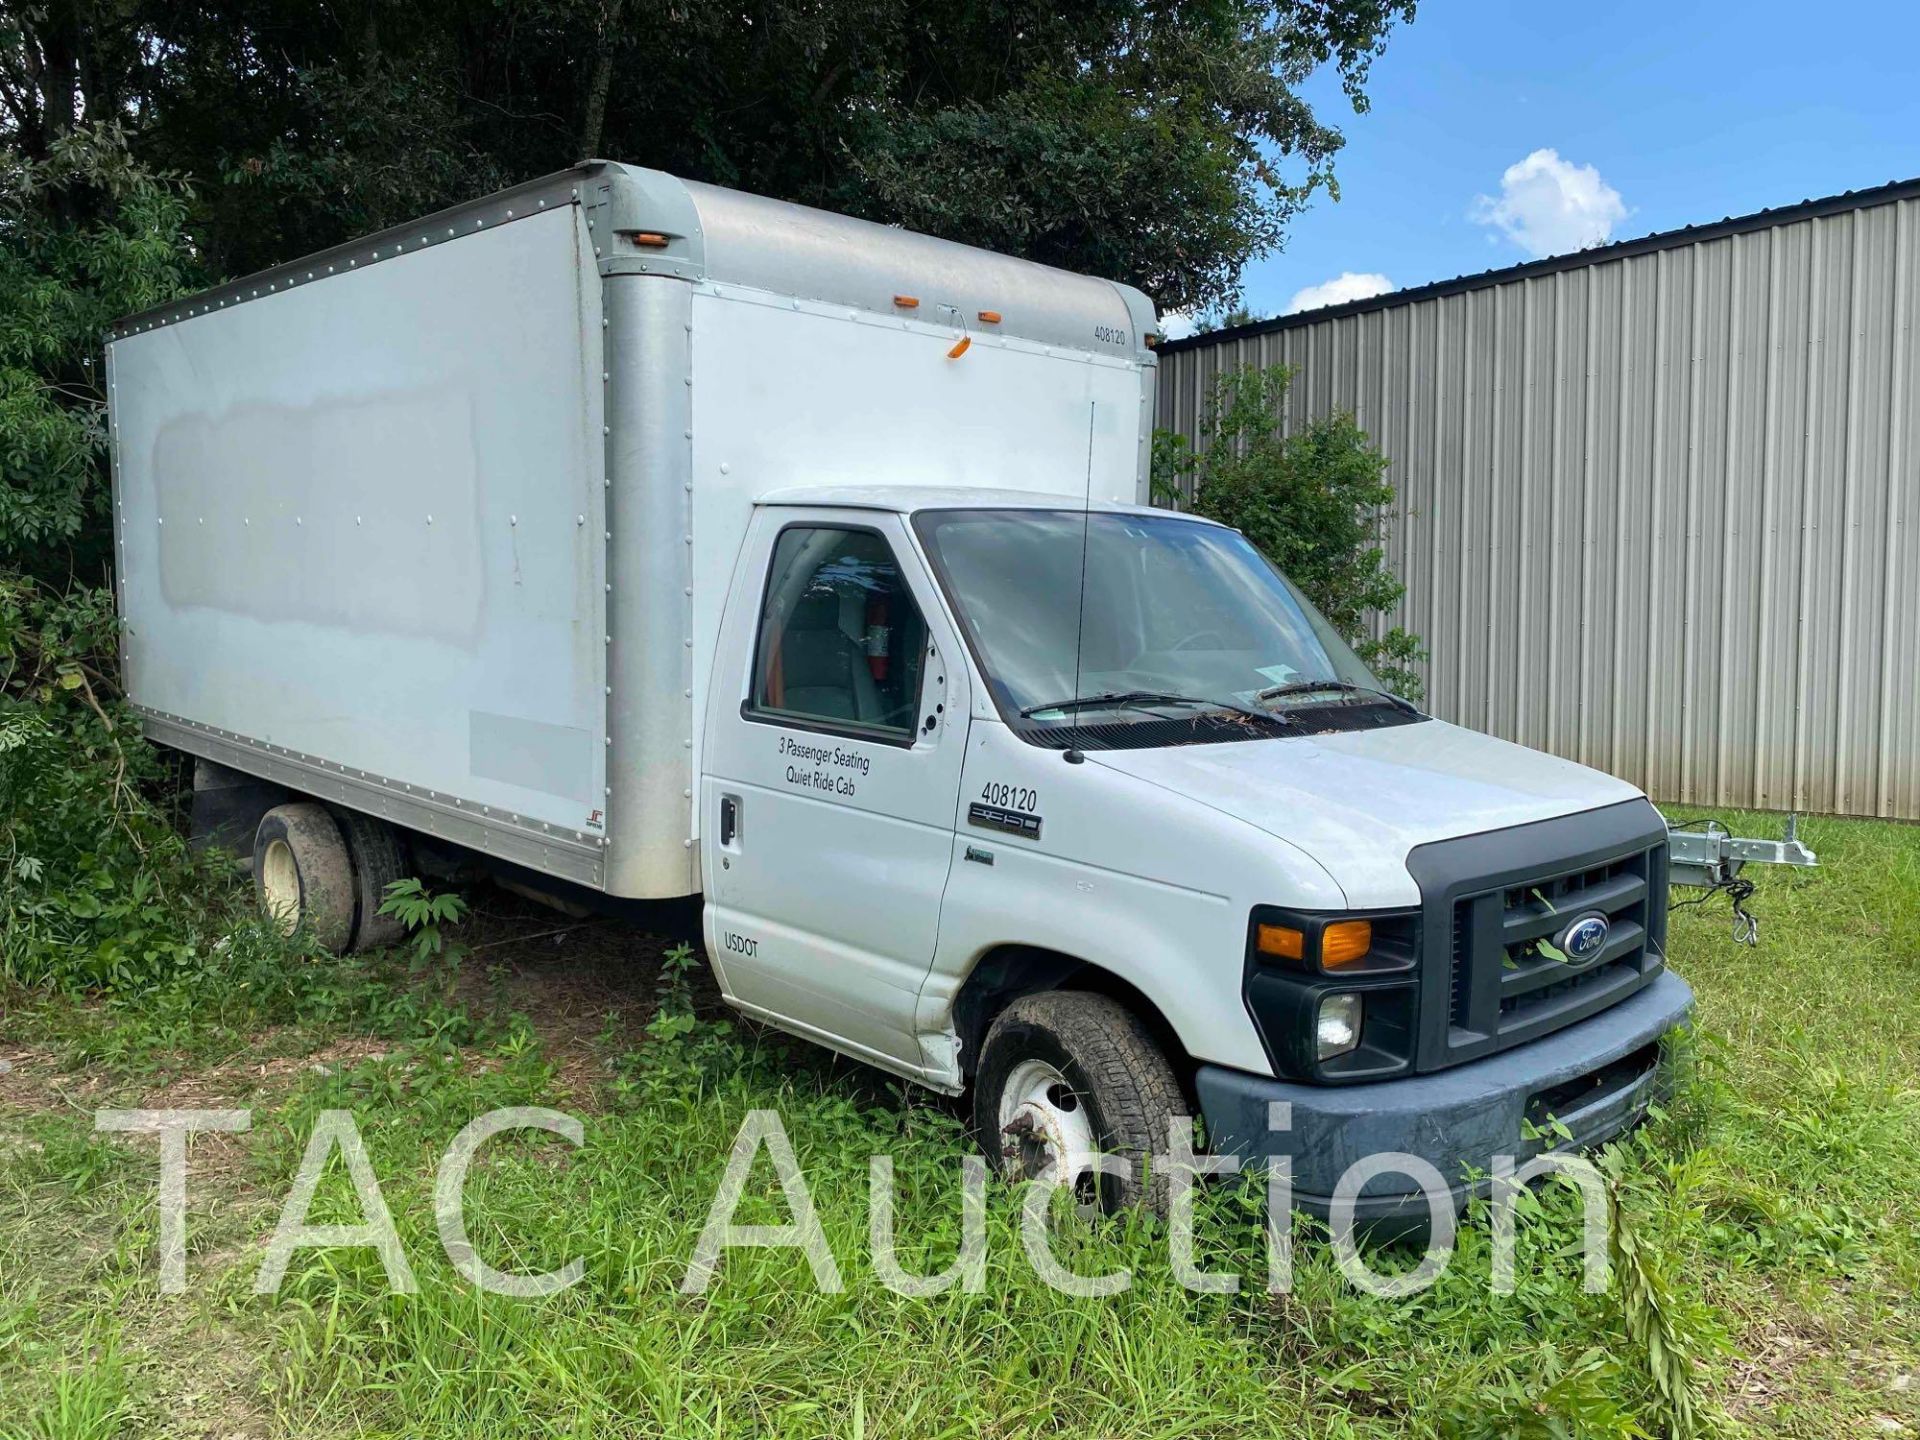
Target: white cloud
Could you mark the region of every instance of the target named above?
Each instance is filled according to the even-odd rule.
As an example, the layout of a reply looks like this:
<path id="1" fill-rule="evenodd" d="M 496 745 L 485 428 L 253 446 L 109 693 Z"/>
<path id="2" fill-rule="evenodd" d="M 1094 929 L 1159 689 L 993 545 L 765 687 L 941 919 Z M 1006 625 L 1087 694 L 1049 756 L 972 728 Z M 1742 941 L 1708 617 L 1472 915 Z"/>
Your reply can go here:
<path id="1" fill-rule="evenodd" d="M 1344 272 L 1335 278 L 1298 290 L 1287 304 L 1284 314 L 1292 314 L 1368 298 L 1392 291 L 1395 287 L 1387 276 L 1377 273 Z"/>
<path id="2" fill-rule="evenodd" d="M 1629 212 L 1619 193 L 1603 180 L 1595 167 L 1570 164 L 1549 147 L 1536 150 L 1503 172 L 1500 196 L 1478 195 L 1469 214 L 1474 222 L 1493 226 L 1533 257 L 1568 253 L 1604 243 Z"/>
<path id="3" fill-rule="evenodd" d="M 1191 314 L 1180 311 L 1172 311 L 1159 316 L 1159 327 L 1161 335 L 1167 340 L 1177 340 L 1187 338 L 1196 333 L 1196 322 Z"/>

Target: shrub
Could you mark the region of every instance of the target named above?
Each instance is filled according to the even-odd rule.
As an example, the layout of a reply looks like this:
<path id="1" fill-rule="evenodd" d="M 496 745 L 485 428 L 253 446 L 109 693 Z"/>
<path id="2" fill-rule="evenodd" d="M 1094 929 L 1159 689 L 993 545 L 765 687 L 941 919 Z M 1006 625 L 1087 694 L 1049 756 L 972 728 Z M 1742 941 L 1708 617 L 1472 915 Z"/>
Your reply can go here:
<path id="1" fill-rule="evenodd" d="M 66 988 L 143 989 L 192 956 L 194 936 L 171 902 L 174 890 L 192 882 L 195 864 L 176 832 L 131 784 L 129 754 L 98 721 L 59 726 L 53 708 L 6 703 L 0 710 L 0 978 L 18 983 Z M 134 764 L 151 765 L 149 751 L 133 750 Z"/>
<path id="2" fill-rule="evenodd" d="M 183 293 L 189 282 L 182 192 L 133 164 L 117 127 L 97 126 L 69 132 L 39 161 L 0 149 L 0 613 L 0 982 L 137 994 L 206 959 L 212 914 L 236 889 L 190 854 L 167 814 L 177 777 L 143 740 L 118 691 L 116 618 L 106 570 L 109 545 L 102 334 L 112 319 Z"/>

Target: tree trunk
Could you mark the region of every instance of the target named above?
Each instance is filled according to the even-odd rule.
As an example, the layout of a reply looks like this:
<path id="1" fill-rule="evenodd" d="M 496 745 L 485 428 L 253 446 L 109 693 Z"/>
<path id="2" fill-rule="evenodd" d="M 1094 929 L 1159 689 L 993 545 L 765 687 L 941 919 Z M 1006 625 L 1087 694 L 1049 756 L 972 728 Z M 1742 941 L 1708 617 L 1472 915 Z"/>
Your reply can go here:
<path id="1" fill-rule="evenodd" d="M 616 32 L 625 0 L 605 0 L 598 49 L 590 81 L 582 130 L 579 159 L 593 158 L 601 145 L 606 107 L 610 86 Z"/>

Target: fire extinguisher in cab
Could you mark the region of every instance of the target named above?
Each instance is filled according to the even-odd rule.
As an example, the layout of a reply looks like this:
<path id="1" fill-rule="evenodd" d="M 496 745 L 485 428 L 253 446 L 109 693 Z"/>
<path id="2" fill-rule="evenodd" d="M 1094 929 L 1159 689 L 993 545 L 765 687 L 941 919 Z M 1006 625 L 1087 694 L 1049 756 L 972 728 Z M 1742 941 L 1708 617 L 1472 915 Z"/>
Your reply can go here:
<path id="1" fill-rule="evenodd" d="M 876 682 L 883 682 L 888 678 L 890 627 L 888 623 L 888 601 L 882 596 L 869 597 L 866 608 L 865 652 L 871 675 Z"/>

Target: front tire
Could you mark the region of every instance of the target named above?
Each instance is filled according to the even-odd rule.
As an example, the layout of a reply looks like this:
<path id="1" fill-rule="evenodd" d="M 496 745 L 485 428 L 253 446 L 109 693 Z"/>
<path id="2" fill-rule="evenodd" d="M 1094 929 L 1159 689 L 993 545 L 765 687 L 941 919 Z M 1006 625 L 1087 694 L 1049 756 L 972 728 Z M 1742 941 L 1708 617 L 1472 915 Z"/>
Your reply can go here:
<path id="1" fill-rule="evenodd" d="M 255 832 L 253 874 L 262 911 L 289 933 L 303 921 L 320 944 L 333 952 L 344 952 L 351 942 L 355 912 L 353 869 L 346 842 L 332 814 L 323 806 L 309 801 L 277 806 L 263 816 Z"/>
<path id="2" fill-rule="evenodd" d="M 1150 1173 L 1151 1157 L 1165 1148 L 1173 1118 L 1187 1113 L 1183 1094 L 1170 1062 L 1138 1017 L 1110 997 L 1090 992 L 1056 991 L 1020 997 L 1002 1011 L 987 1033 L 974 1083 L 974 1125 L 981 1147 L 1004 1178 L 1047 1180 L 1072 1190 L 1079 1204 L 1109 1211 L 1144 1204 L 1164 1213 L 1167 1193 L 1165 1176 Z M 1094 1174 L 1089 1156 L 1096 1151 L 1126 1162 L 1127 1174 Z"/>

